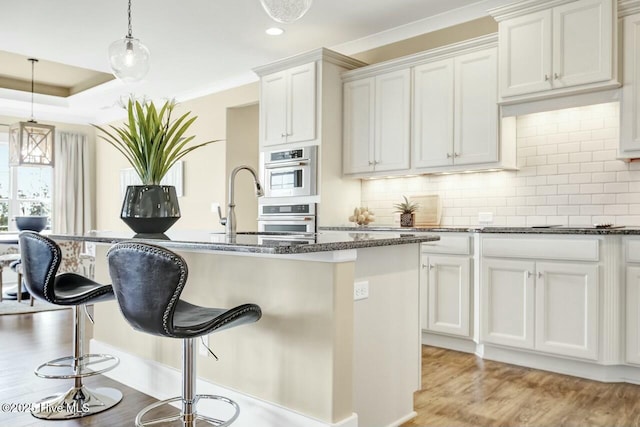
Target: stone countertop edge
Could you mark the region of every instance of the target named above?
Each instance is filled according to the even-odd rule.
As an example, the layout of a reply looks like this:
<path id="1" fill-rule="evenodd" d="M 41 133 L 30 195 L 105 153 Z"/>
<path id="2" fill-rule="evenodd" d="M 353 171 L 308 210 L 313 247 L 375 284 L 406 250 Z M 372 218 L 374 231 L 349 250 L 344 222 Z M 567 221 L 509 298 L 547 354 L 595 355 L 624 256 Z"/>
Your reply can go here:
<path id="1" fill-rule="evenodd" d="M 245 244 L 210 242 L 180 241 L 123 237 L 108 237 L 53 234 L 47 236 L 55 240 L 65 240 L 112 244 L 128 241 L 153 244 L 164 247 L 189 250 L 235 252 L 246 253 L 288 255 L 357 249 L 375 247 L 419 243 L 440 240 L 438 236 L 424 234 L 418 235 L 403 235 L 386 238 L 367 239 L 366 234 L 363 230 L 354 230 L 366 235 L 361 240 L 329 242 L 323 243 L 313 243 L 301 245 L 281 246 L 268 246 L 257 244 Z"/>
<path id="2" fill-rule="evenodd" d="M 319 227 L 319 231 L 332 231 L 387 232 L 434 233 L 461 232 L 491 234 L 557 234 L 584 235 L 640 235 L 640 228 L 633 227 L 617 228 L 598 228 L 562 227 L 552 227 L 548 228 L 540 227 L 502 227 L 498 226 L 482 227 L 478 226 L 462 227 L 386 227 L 382 226 L 378 227 L 368 227 L 364 228 L 358 227 L 341 226 L 339 227 Z"/>

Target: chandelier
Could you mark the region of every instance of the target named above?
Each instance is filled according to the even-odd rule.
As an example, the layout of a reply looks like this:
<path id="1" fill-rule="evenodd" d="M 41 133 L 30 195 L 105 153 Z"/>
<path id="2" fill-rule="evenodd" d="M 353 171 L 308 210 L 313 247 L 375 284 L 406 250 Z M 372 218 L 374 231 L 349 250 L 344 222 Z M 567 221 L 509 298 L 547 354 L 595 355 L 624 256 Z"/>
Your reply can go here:
<path id="1" fill-rule="evenodd" d="M 259 0 L 267 13 L 274 21 L 282 23 L 290 23 L 299 19 L 307 13 L 311 6 L 313 0 Z"/>
<path id="2" fill-rule="evenodd" d="M 25 122 L 20 122 L 10 125 L 9 130 L 9 166 L 35 165 L 42 166 L 54 166 L 54 141 L 55 127 L 37 123 L 34 118 L 33 108 L 34 100 L 34 70 L 35 64 L 39 60 L 34 58 L 29 58 L 31 65 L 31 116 L 29 121 Z"/>
<path id="3" fill-rule="evenodd" d="M 110 64 L 113 74 L 121 80 L 127 83 L 137 82 L 143 79 L 149 71 L 150 65 L 150 54 L 148 49 L 137 39 L 132 36 L 131 0 L 128 0 L 128 33 L 124 38 L 114 41 L 108 48 Z"/>

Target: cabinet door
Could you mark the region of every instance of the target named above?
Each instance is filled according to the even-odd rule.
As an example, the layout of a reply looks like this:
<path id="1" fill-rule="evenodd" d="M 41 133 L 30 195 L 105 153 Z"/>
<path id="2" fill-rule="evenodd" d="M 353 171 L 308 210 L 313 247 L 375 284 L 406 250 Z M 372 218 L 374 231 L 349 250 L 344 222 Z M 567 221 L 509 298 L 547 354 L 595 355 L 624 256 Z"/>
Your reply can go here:
<path id="1" fill-rule="evenodd" d="M 626 361 L 630 363 L 640 364 L 640 267 L 627 267 L 626 270 Z"/>
<path id="2" fill-rule="evenodd" d="M 288 89 L 287 112 L 287 142 L 291 143 L 307 141 L 313 141 L 316 137 L 316 64 L 314 62 L 293 68 L 288 71 Z"/>
<path id="3" fill-rule="evenodd" d="M 598 266 L 581 264 L 565 263 L 537 262 L 536 266 L 537 270 L 536 287 L 536 349 L 564 355 L 597 360 L 598 312 Z"/>
<path id="4" fill-rule="evenodd" d="M 640 157 L 640 54 L 640 14 L 625 17 L 623 21 L 623 79 L 621 109 L 620 148 L 620 154 L 624 157 Z"/>
<path id="5" fill-rule="evenodd" d="M 375 171 L 395 171 L 409 168 L 410 126 L 410 69 L 392 72 L 375 77 L 375 109 L 374 157 Z"/>
<path id="6" fill-rule="evenodd" d="M 485 342 L 531 349 L 534 349 L 534 281 L 533 274 L 535 266 L 534 262 L 497 259 L 482 259 L 482 274 L 480 307 L 481 313 L 481 340 Z"/>
<path id="7" fill-rule="evenodd" d="M 470 332 L 470 259 L 466 257 L 451 257 L 430 255 L 427 259 L 428 281 L 427 330 L 468 337 Z"/>
<path id="8" fill-rule="evenodd" d="M 499 26 L 500 96 L 506 97 L 547 90 L 551 89 L 551 75 L 552 71 L 551 62 L 552 57 L 551 24 L 551 10 L 546 10 L 499 22 Z"/>
<path id="9" fill-rule="evenodd" d="M 413 124 L 413 165 L 416 169 L 453 165 L 453 144 L 454 66 L 452 58 L 418 66 L 413 69 L 413 110 L 412 114 Z"/>
<path id="10" fill-rule="evenodd" d="M 263 146 L 267 146 L 279 144 L 286 142 L 286 123 L 287 119 L 286 114 L 287 94 L 287 73 L 284 71 L 264 76 L 261 80 L 260 112 L 261 118 L 261 142 Z"/>
<path id="11" fill-rule="evenodd" d="M 372 171 L 374 159 L 373 152 L 374 124 L 374 77 L 344 83 L 344 119 L 343 124 L 344 128 L 343 147 L 343 173 L 350 174 L 368 172 Z"/>
<path id="12" fill-rule="evenodd" d="M 612 60 L 613 38 L 613 9 L 611 0 L 581 0 L 553 8 L 553 84 L 554 88 L 571 86 L 609 80 L 613 77 Z"/>
<path id="13" fill-rule="evenodd" d="M 455 59 L 455 108 L 454 131 L 454 163 L 463 165 L 472 164 L 478 164 L 498 161 L 498 141 L 497 70 L 497 49 L 493 48 L 460 56 Z"/>

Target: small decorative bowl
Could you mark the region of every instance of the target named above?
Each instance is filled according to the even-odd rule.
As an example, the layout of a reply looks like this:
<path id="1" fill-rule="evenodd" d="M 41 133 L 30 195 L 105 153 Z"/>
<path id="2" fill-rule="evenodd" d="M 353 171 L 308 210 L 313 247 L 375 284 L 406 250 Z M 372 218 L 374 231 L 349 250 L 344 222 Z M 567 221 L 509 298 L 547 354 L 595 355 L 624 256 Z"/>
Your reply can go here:
<path id="1" fill-rule="evenodd" d="M 16 227 L 21 231 L 27 230 L 39 232 L 46 228 L 48 220 L 48 216 L 16 216 L 15 219 L 16 223 Z"/>

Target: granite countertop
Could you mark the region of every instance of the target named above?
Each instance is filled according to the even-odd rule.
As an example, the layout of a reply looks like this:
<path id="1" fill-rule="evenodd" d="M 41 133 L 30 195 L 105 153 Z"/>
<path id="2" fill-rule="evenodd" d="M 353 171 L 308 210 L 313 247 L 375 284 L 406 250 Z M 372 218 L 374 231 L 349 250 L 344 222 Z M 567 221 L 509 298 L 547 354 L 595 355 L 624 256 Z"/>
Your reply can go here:
<path id="1" fill-rule="evenodd" d="M 320 231 L 345 231 L 366 230 L 370 232 L 391 232 L 428 233 L 457 232 L 488 233 L 511 234 L 562 234 L 585 235 L 640 235 L 640 226 L 636 226 L 604 228 L 600 228 L 593 226 L 543 226 L 521 227 L 497 226 L 449 226 L 427 227 L 404 227 L 380 226 L 370 227 L 338 226 L 336 227 L 320 227 Z"/>
<path id="2" fill-rule="evenodd" d="M 148 236 L 134 236 L 134 232 L 91 232 L 84 235 L 75 235 L 53 234 L 48 236 L 55 240 L 71 240 L 111 244 L 123 241 L 133 240 L 160 245 L 169 248 L 205 251 L 217 251 L 270 254 L 298 254 L 355 249 L 371 247 L 388 246 L 426 242 L 439 240 L 438 236 L 421 233 L 414 233 L 398 229 L 393 232 L 384 232 L 370 233 L 366 230 L 355 229 L 342 231 L 332 230 L 323 230 L 315 234 L 281 233 L 260 233 L 254 232 L 238 233 L 234 239 L 229 239 L 224 233 L 207 231 L 169 231 L 164 235 Z"/>

